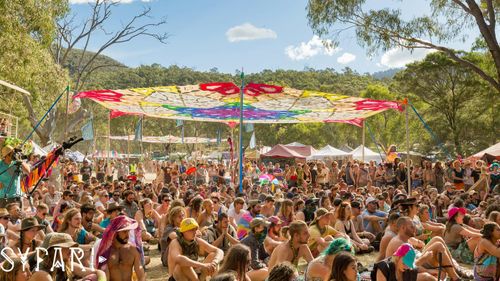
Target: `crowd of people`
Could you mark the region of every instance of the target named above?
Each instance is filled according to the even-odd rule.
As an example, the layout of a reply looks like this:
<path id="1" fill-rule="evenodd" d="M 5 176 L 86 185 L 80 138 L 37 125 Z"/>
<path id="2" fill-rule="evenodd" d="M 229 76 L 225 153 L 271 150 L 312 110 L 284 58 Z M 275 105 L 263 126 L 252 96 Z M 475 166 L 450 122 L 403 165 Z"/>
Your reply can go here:
<path id="1" fill-rule="evenodd" d="M 465 280 L 498 281 L 500 276 L 500 166 L 499 162 L 467 161 L 409 163 L 409 167 L 398 158 L 392 163 L 379 164 L 350 160 L 343 163 L 318 161 L 286 164 L 255 161 L 245 163 L 243 186 L 241 190 L 233 182 L 230 168 L 221 163 L 198 163 L 187 161 L 146 161 L 131 165 L 126 161 L 85 161 L 81 164 L 62 158 L 53 170 L 52 175 L 38 187 L 30 199 L 12 200 L 0 209 L 0 247 L 2 251 L 0 280 L 145 280 L 151 253 L 157 248 L 170 280 L 334 280 L 338 281 L 377 280 Z M 9 200 L 5 190 L 11 183 L 6 173 L 0 176 L 0 194 Z M 3 148 L 0 168 L 11 165 L 12 150 Z M 369 253 L 372 263 L 361 264 L 358 257 Z M 73 262 L 75 248 L 80 249 L 78 262 Z M 54 260 L 61 258 L 64 266 L 54 267 Z M 25 166 L 33 166 L 38 158 L 34 156 Z M 145 179 L 148 172 L 156 177 L 150 182 Z M 38 247 L 47 250 L 40 254 Z M 408 178 L 411 188 L 408 192 Z"/>

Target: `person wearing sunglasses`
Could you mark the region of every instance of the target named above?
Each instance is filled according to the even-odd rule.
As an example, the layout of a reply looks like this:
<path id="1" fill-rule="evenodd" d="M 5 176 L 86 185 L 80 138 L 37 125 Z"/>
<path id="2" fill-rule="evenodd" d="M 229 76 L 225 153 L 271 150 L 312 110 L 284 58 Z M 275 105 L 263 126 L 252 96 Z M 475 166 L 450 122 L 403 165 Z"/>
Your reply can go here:
<path id="1" fill-rule="evenodd" d="M 45 226 L 42 229 L 44 236 L 40 238 L 43 240 L 46 234 L 54 232 L 52 228 L 51 227 L 50 223 L 47 219 L 47 216 L 49 212 L 49 207 L 45 204 L 41 203 L 36 207 L 36 211 L 35 216 L 34 216 L 40 225 Z"/>

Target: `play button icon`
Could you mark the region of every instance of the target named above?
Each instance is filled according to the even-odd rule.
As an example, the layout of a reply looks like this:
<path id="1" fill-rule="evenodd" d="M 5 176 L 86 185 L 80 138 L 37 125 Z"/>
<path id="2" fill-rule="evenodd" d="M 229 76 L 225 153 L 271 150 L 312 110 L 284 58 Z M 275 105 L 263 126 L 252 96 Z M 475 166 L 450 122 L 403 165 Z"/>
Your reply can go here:
<path id="1" fill-rule="evenodd" d="M 108 260 L 104 257 L 100 256 L 99 255 L 98 260 L 99 264 L 103 263 Z"/>

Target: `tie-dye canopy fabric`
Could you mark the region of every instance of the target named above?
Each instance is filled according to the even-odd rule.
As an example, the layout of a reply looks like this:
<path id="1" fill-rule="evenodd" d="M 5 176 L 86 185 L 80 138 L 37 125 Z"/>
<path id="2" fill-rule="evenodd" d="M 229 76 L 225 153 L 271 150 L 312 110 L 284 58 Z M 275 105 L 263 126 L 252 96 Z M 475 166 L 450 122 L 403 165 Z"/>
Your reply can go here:
<path id="1" fill-rule="evenodd" d="M 164 136 L 143 136 L 141 142 L 146 143 L 167 144 L 165 143 L 179 144 L 183 143 L 190 144 L 196 144 L 217 143 L 217 138 L 193 137 L 182 137 L 170 135 Z M 128 136 L 109 136 L 109 139 L 114 140 L 130 141 L 134 141 L 135 135 L 130 135 Z M 225 142 L 227 140 L 221 140 L 221 142 Z"/>
<path id="2" fill-rule="evenodd" d="M 76 95 L 75 98 L 88 98 L 104 106 L 112 111 L 112 115 L 117 116 L 126 114 L 139 115 L 161 118 L 184 120 L 218 122 L 239 122 L 240 88 L 230 82 L 180 86 L 168 86 L 119 90 L 97 90 L 82 92 Z M 243 117 L 245 123 L 296 123 L 319 122 L 337 122 L 353 124 L 360 126 L 364 119 L 388 109 L 401 109 L 399 102 L 368 99 L 315 91 L 301 90 L 271 85 L 250 83 L 244 87 Z"/>

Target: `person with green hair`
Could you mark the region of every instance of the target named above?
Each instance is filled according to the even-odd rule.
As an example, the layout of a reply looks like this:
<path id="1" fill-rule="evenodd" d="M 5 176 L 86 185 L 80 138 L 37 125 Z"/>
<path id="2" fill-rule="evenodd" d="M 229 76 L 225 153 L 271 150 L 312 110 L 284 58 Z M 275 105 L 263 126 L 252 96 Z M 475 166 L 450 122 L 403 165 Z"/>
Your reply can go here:
<path id="1" fill-rule="evenodd" d="M 344 238 L 335 238 L 329 245 L 319 256 L 309 263 L 304 274 L 304 281 L 328 281 L 331 274 L 331 271 L 334 260 L 337 255 L 342 252 L 348 252 L 354 255 L 354 248 L 350 241 Z"/>

